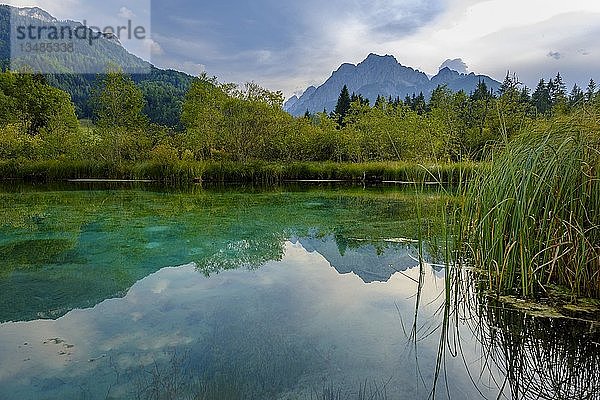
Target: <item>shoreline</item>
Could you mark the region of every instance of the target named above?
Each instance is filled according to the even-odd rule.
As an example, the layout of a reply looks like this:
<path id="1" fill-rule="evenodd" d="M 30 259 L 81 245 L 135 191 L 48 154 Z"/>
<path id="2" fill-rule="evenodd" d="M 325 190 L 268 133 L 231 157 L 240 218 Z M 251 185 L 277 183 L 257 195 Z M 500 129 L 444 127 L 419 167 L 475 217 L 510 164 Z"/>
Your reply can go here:
<path id="1" fill-rule="evenodd" d="M 39 182 L 71 181 L 80 182 L 106 181 L 168 183 L 264 183 L 268 184 L 291 183 L 333 183 L 398 184 L 402 185 L 411 184 L 433 185 L 440 184 L 458 184 L 467 182 L 477 173 L 486 168 L 487 163 L 464 162 L 448 163 L 386 162 L 349 163 L 343 162 L 277 162 L 255 161 L 246 162 L 220 161 L 146 161 L 116 164 L 102 163 L 91 161 L 59 161 L 55 160 L 39 161 L 12 160 L 0 162 L 0 181 L 17 180 Z"/>

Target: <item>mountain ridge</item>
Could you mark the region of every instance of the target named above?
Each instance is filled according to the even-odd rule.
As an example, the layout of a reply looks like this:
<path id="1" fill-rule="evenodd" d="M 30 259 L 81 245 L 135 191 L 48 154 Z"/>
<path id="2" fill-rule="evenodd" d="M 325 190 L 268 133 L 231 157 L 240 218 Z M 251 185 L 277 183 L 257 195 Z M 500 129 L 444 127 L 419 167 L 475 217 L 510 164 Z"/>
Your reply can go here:
<path id="1" fill-rule="evenodd" d="M 364 60 L 357 64 L 345 63 L 341 64 L 322 85 L 317 87 L 311 86 L 300 96 L 293 95 L 284 105 L 284 109 L 294 116 L 301 116 L 307 111 L 314 113 L 324 111 L 332 111 L 335 107 L 340 92 L 343 86 L 347 86 L 349 91 L 359 94 L 370 100 L 372 105 L 379 95 L 395 98 L 399 96 L 402 100 L 407 96 L 416 95 L 421 92 L 428 98 L 438 85 L 446 85 L 450 90 L 455 91 L 463 90 L 468 93 L 473 91 L 480 80 L 485 82 L 490 89 L 497 91 L 501 83 L 485 75 L 478 75 L 474 73 L 463 74 L 446 67 L 442 68 L 436 75 L 430 78 L 423 72 L 411 67 L 402 65 L 393 55 L 378 55 L 371 52 Z"/>

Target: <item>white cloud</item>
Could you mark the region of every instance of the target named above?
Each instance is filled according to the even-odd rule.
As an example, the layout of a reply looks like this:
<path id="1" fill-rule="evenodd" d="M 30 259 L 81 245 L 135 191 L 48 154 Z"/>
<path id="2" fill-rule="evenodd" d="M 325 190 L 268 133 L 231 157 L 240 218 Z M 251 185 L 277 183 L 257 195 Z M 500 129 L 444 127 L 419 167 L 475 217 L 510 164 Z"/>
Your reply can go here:
<path id="1" fill-rule="evenodd" d="M 120 18 L 127 19 L 132 19 L 136 17 L 135 13 L 130 9 L 124 6 L 120 8 L 118 15 Z"/>
<path id="2" fill-rule="evenodd" d="M 439 68 L 440 70 L 446 67 L 450 69 L 464 74 L 468 73 L 468 67 L 466 63 L 460 58 L 455 58 L 457 59 L 449 59 L 445 60 Z"/>
<path id="3" fill-rule="evenodd" d="M 157 42 L 152 39 L 148 38 L 147 37 L 144 41 L 145 52 L 146 54 L 150 54 L 152 56 L 160 56 L 165 54 L 163 49 L 161 45 Z"/>

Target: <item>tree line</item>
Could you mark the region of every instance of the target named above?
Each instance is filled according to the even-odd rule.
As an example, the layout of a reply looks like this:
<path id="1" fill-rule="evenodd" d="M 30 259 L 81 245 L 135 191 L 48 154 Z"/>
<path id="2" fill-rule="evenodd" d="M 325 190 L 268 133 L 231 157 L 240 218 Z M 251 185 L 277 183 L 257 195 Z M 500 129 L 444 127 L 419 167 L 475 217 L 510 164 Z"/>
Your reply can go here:
<path id="1" fill-rule="evenodd" d="M 168 85 L 136 84 L 132 78 L 118 71 L 110 71 L 99 78 L 91 91 L 90 110 L 92 122 L 78 121 L 75 106 L 69 94 L 51 85 L 51 77 L 6 71 L 0 74 L 0 159 L 46 160 L 95 160 L 114 163 L 154 160 L 160 162 L 218 160 L 245 162 L 256 160 L 287 162 L 308 161 L 364 162 L 373 161 L 478 161 L 486 158 L 495 144 L 505 142 L 521 131 L 545 126 L 554 119 L 567 117 L 576 109 L 600 105 L 600 96 L 592 79 L 585 90 L 576 86 L 568 93 L 560 74 L 547 81 L 541 79 L 533 93 L 520 83 L 516 76 L 508 74 L 497 94 L 489 90 L 484 82 L 480 82 L 472 93 L 453 92 L 443 85 L 435 89 L 428 101 L 422 93 L 401 99 L 379 96 L 373 104 L 358 94 L 350 94 L 346 86 L 341 91 L 335 110 L 295 117 L 283 111 L 283 93 L 267 90 L 252 82 L 241 86 L 219 82 L 204 74 L 194 79 L 176 108 L 171 107 L 173 97 L 179 96 Z"/>

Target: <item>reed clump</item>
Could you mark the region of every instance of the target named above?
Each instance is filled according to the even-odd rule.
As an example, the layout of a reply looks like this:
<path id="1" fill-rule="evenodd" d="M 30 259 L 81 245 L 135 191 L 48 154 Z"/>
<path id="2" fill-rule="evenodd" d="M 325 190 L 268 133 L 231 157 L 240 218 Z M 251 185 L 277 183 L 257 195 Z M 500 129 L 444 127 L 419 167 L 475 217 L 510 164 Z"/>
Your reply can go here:
<path id="1" fill-rule="evenodd" d="M 521 136 L 508 143 L 504 149 L 496 155 L 489 167 L 477 176 L 468 189 L 462 224 L 469 255 L 476 267 L 485 271 L 491 289 L 501 294 L 515 294 L 525 297 L 543 296 L 548 288 L 557 285 L 567 288 L 572 297 L 600 297 L 600 111 L 583 110 L 567 120 L 559 120 L 548 126 Z"/>

